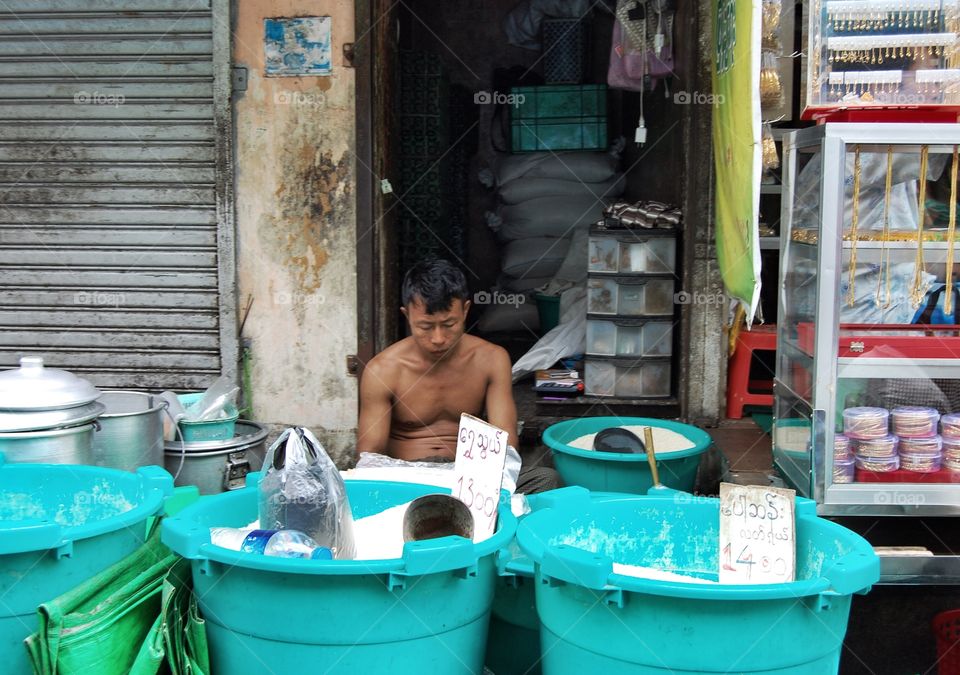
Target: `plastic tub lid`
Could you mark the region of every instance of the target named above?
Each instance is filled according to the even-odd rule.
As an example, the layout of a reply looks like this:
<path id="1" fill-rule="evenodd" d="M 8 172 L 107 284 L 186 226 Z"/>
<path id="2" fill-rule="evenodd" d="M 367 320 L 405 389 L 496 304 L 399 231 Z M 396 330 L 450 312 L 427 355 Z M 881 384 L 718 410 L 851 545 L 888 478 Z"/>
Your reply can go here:
<path id="1" fill-rule="evenodd" d="M 844 409 L 843 416 L 846 420 L 848 418 L 852 420 L 861 419 L 867 419 L 879 417 L 885 419 L 889 417 L 889 410 L 877 407 L 862 407 L 852 407 Z"/>
<path id="2" fill-rule="evenodd" d="M 892 471 L 898 469 L 900 465 L 900 458 L 898 454 L 891 457 L 869 457 L 855 456 L 855 463 L 856 468 L 869 471 L 880 471 L 878 472 Z"/>
<path id="3" fill-rule="evenodd" d="M 934 436 L 919 438 L 901 438 L 899 444 L 899 453 L 902 455 L 927 455 L 931 454 L 940 455 L 943 445 L 942 438 L 938 435 Z"/>
<path id="4" fill-rule="evenodd" d="M 960 438 L 960 413 L 956 412 L 943 415 L 940 420 L 943 433 L 944 436 L 951 436 Z"/>
<path id="5" fill-rule="evenodd" d="M 896 455 L 898 446 L 900 439 L 894 435 L 889 434 L 884 436 L 870 439 L 857 439 L 853 445 L 854 454 L 858 456 L 871 457 L 890 457 Z"/>

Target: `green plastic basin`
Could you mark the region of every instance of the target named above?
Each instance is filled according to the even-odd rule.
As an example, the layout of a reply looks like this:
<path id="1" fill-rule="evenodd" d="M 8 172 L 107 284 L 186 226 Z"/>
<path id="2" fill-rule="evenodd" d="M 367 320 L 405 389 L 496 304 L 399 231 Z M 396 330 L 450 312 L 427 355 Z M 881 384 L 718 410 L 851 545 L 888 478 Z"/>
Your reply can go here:
<path id="1" fill-rule="evenodd" d="M 250 474 L 245 489 L 206 497 L 163 523 L 162 540 L 172 549 L 192 561 L 194 585 L 207 629 L 214 671 L 236 675 L 273 672 L 374 673 L 455 675 L 481 672 L 497 569 L 495 559 L 514 537 L 516 524 L 507 499 L 501 500 L 497 530 L 491 538 L 476 544 L 457 536 L 407 543 L 400 559 L 316 561 L 278 558 L 228 550 L 210 544 L 210 526 L 242 527 L 257 518 L 257 474 Z M 427 494 L 450 493 L 447 488 L 398 482 L 346 480 L 346 487 L 355 520 Z"/>
<path id="2" fill-rule="evenodd" d="M 701 455 L 713 444 L 710 436 L 698 427 L 673 421 L 638 417 L 589 417 L 564 421 L 550 426 L 543 432 L 543 441 L 551 450 L 555 467 L 565 484 L 582 486 L 592 491 L 643 494 L 654 484 L 646 455 L 638 455 L 601 452 L 571 447 L 567 444 L 584 435 L 598 432 L 609 427 L 642 425 L 668 429 L 684 436 L 694 444 L 693 448 L 657 455 L 657 465 L 661 483 L 667 487 L 688 492 L 693 491 Z"/>
<path id="3" fill-rule="evenodd" d="M 607 675 L 666 675 L 672 673 L 742 673 L 780 675 L 825 675 L 837 672 L 853 594 L 867 592 L 879 578 L 879 561 L 870 544 L 857 534 L 816 515 L 816 503 L 799 497 L 796 502 L 797 580 L 791 583 L 750 585 L 653 580 L 613 572 L 613 562 L 650 567 L 716 581 L 719 564 L 719 500 L 676 493 L 610 502 L 583 501 L 537 511 L 524 518 L 516 535 L 521 549 L 534 561 L 536 605 L 540 622 L 543 672 L 552 675 L 581 675 L 586 672 Z"/>
<path id="4" fill-rule="evenodd" d="M 136 550 L 145 540 L 147 519 L 163 511 L 164 499 L 173 493 L 173 479 L 167 472 L 156 466 L 141 467 L 134 473 L 106 468 L 77 465 L 15 463 L 5 465 L 0 454 L 0 652 L 5 656 L 3 672 L 16 675 L 33 673 L 22 641 L 37 629 L 36 611 L 39 605 L 70 590 Z"/>

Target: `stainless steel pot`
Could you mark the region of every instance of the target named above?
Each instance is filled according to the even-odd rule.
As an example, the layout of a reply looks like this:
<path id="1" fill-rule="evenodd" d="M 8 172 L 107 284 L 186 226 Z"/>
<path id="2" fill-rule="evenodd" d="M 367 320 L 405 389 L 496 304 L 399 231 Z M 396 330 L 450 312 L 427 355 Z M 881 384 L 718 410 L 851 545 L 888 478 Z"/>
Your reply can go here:
<path id="1" fill-rule="evenodd" d="M 98 466 L 134 471 L 139 467 L 149 465 L 161 466 L 164 461 L 163 418 L 166 403 L 157 396 L 145 393 L 129 391 L 108 391 L 103 393 L 99 400 L 105 407 L 105 412 L 98 417 L 100 428 L 93 435 L 93 463 Z"/>
<path id="2" fill-rule="evenodd" d="M 23 432 L 0 433 L 0 450 L 4 455 L 7 462 L 16 463 L 91 464 L 93 460 L 92 443 L 95 424 L 90 424 L 65 428 Z"/>
<path id="3" fill-rule="evenodd" d="M 201 495 L 215 494 L 244 487 L 247 473 L 260 471 L 266 451 L 266 440 L 268 432 L 265 426 L 251 421 L 237 420 L 234 438 L 225 440 L 182 443 L 178 441 L 167 441 L 164 445 L 164 462 L 166 470 L 174 475 L 176 486 L 196 485 Z"/>
<path id="4" fill-rule="evenodd" d="M 18 368 L 0 372 L 0 449 L 10 462 L 35 462 L 77 464 L 91 464 L 93 460 L 92 443 L 95 420 L 104 410 L 104 406 L 95 401 L 101 394 L 91 383 L 66 371 L 45 367 L 41 357 L 22 357 Z"/>

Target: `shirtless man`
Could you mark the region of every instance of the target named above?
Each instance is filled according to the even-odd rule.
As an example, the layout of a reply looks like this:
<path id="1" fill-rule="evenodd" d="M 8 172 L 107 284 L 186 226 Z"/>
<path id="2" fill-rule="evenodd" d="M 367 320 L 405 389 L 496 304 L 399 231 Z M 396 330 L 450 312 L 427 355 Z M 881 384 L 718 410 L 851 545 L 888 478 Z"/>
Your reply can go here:
<path id="1" fill-rule="evenodd" d="M 512 392 L 511 361 L 505 349 L 465 333 L 465 319 L 470 306 L 468 287 L 463 273 L 446 260 L 436 260 L 418 264 L 408 272 L 403 282 L 401 310 L 409 323 L 411 335 L 390 346 L 371 360 L 365 367 L 360 387 L 361 405 L 358 429 L 357 452 L 372 452 L 410 461 L 453 461 L 455 457 L 460 415 L 464 412 L 480 417 L 509 433 L 509 446 L 517 447 L 517 415 Z M 517 490 L 527 492 L 559 487 L 559 482 L 553 470 L 523 467 Z"/>

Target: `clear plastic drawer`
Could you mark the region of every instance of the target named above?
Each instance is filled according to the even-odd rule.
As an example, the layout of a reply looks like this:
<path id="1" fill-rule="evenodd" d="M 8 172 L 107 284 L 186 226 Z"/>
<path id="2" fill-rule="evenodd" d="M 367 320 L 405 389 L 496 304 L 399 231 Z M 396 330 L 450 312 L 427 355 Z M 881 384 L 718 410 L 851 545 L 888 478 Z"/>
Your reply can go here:
<path id="1" fill-rule="evenodd" d="M 589 242 L 588 271 L 593 273 L 636 274 L 668 274 L 676 272 L 676 242 L 673 236 L 645 236 L 631 231 L 614 234 L 591 234 Z"/>
<path id="2" fill-rule="evenodd" d="M 587 283 L 588 294 L 587 301 L 587 312 L 593 314 L 632 316 L 672 316 L 674 312 L 674 299 L 675 281 L 673 277 L 658 278 L 640 277 L 617 277 L 615 278 L 590 278 Z"/>
<path id="3" fill-rule="evenodd" d="M 628 398 L 666 397 L 671 396 L 671 363 L 670 359 L 638 360 L 599 360 L 590 358 L 586 360 L 584 367 L 585 391 L 586 395 Z"/>
<path id="4" fill-rule="evenodd" d="M 586 342 L 587 346 L 587 354 L 606 356 L 668 356 L 672 355 L 673 333 L 673 321 L 649 321 L 633 319 L 596 319 L 590 318 L 587 322 Z"/>

